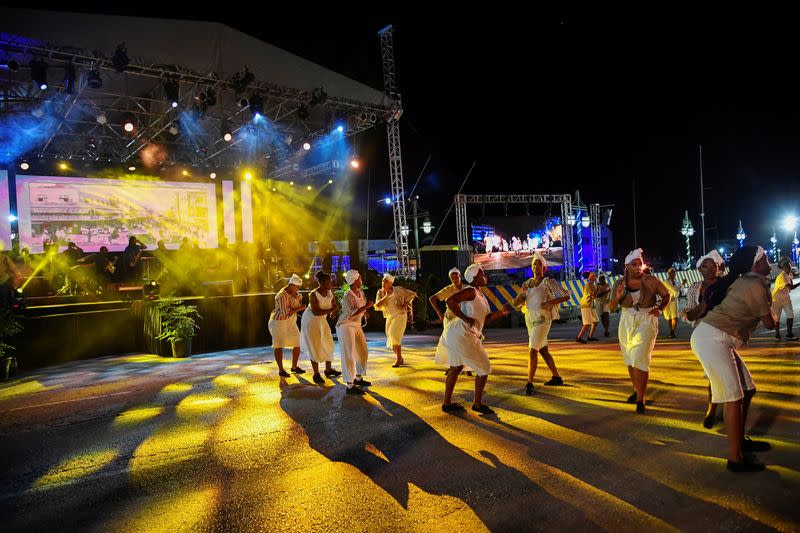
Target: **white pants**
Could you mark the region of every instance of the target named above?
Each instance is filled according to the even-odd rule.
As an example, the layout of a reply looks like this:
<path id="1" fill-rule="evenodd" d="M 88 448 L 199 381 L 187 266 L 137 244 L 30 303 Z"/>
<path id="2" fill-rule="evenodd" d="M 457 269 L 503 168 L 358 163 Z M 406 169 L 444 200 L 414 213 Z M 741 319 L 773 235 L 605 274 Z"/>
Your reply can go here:
<path id="1" fill-rule="evenodd" d="M 359 323 L 353 324 L 346 324 L 337 325 L 336 329 L 340 347 L 341 356 L 342 378 L 345 383 L 350 387 L 352 386 L 356 376 L 362 376 L 366 375 L 366 367 L 368 355 L 368 349 L 365 335 Z"/>
<path id="2" fill-rule="evenodd" d="M 787 319 L 792 319 L 794 318 L 792 302 L 790 296 L 784 296 L 780 295 L 776 297 L 772 304 L 772 309 L 776 316 L 778 322 L 780 322 L 782 312 L 784 313 Z"/>
<path id="3" fill-rule="evenodd" d="M 691 337 L 691 347 L 701 363 L 710 382 L 713 403 L 725 403 L 739 400 L 744 397 L 744 391 L 755 391 L 755 386 L 752 377 L 737 351 L 742 342 L 731 335 L 711 325 L 701 322 L 694 331 Z"/>

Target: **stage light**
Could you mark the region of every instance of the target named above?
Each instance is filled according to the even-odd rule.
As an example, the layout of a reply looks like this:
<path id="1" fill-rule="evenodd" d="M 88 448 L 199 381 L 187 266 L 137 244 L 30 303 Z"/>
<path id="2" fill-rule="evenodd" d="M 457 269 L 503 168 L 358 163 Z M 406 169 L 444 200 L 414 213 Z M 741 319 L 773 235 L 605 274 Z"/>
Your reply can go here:
<path id="1" fill-rule="evenodd" d="M 47 71 L 48 67 L 47 63 L 41 60 L 36 59 L 30 62 L 31 75 L 31 79 L 41 90 L 45 90 L 48 88 L 47 79 Z"/>
<path id="2" fill-rule="evenodd" d="M 177 126 L 173 124 L 173 125 L 170 126 L 168 130 L 172 135 L 177 135 L 179 132 L 179 130 Z"/>
<path id="3" fill-rule="evenodd" d="M 248 180 L 248 181 L 252 179 L 252 175 L 251 172 L 246 172 L 244 175 L 245 179 Z"/>
<path id="4" fill-rule="evenodd" d="M 333 180 L 331 179 L 329 179 L 328 182 L 328 184 L 333 184 Z"/>
<path id="5" fill-rule="evenodd" d="M 187 170 L 183 170 L 182 173 L 183 176 L 189 176 L 189 172 Z"/>
<path id="6" fill-rule="evenodd" d="M 360 164 L 358 160 L 354 158 L 350 160 L 350 166 L 355 169 L 359 168 Z"/>
<path id="7" fill-rule="evenodd" d="M 391 205 L 392 201 L 391 198 L 387 197 L 382 201 L 387 205 Z"/>
<path id="8" fill-rule="evenodd" d="M 216 179 L 217 176 L 215 172 L 211 172 L 209 177 L 211 178 L 209 179 Z"/>
<path id="9" fill-rule="evenodd" d="M 108 120 L 106 115 L 103 111 L 101 113 L 97 115 L 96 120 L 99 124 L 103 125 L 107 124 Z"/>
<path id="10" fill-rule="evenodd" d="M 14 222 L 18 220 L 18 218 L 13 214 L 9 214 L 8 217 L 7 216 L 9 222 Z"/>
<path id="11" fill-rule="evenodd" d="M 798 219 L 795 215 L 788 215 L 783 219 L 782 226 L 784 230 L 789 231 L 793 231 L 797 228 Z"/>
<path id="12" fill-rule="evenodd" d="M 63 171 L 68 169 L 69 167 L 67 163 L 65 162 L 61 162 L 58 164 L 58 168 Z"/>
<path id="13" fill-rule="evenodd" d="M 257 120 L 263 117 L 263 99 L 259 95 L 255 94 L 250 96 L 249 105 L 254 120 Z"/>
<path id="14" fill-rule="evenodd" d="M 89 88 L 94 89 L 98 89 L 102 88 L 103 83 L 99 71 L 95 70 L 90 71 L 87 77 L 87 84 Z"/>
<path id="15" fill-rule="evenodd" d="M 274 186 L 272 189 L 272 192 L 276 192 L 277 190 Z"/>
<path id="16" fill-rule="evenodd" d="M 123 127 L 124 131 L 129 132 L 129 133 L 134 131 L 135 127 L 133 120 L 129 118 L 126 118 L 123 123 Z"/>
<path id="17" fill-rule="evenodd" d="M 115 69 L 119 72 L 123 72 L 129 63 L 131 61 L 127 55 L 127 49 L 125 43 L 122 43 L 118 45 L 112 58 L 112 64 Z"/>
<path id="18" fill-rule="evenodd" d="M 304 150 L 308 151 L 309 150 L 311 149 L 311 144 L 308 142 L 304 142 L 302 146 Z"/>
<path id="19" fill-rule="evenodd" d="M 23 160 L 20 164 L 20 169 L 24 170 L 28 170 L 30 167 L 29 163 L 28 162 Z"/>
<path id="20" fill-rule="evenodd" d="M 249 104 L 249 100 L 245 97 L 241 97 L 237 102 L 237 106 L 240 107 L 247 107 Z"/>
<path id="21" fill-rule="evenodd" d="M 308 189 L 309 191 L 313 189 L 312 188 L 309 184 L 307 187 L 307 191 Z"/>
<path id="22" fill-rule="evenodd" d="M 136 169 L 136 167 L 131 165 L 131 166 L 128 167 L 128 170 L 131 171 L 135 171 Z"/>
<path id="23" fill-rule="evenodd" d="M 245 66 L 244 70 L 236 73 L 230 78 L 230 83 L 236 94 L 244 92 L 247 87 L 255 78 L 253 74 L 249 72 L 248 68 Z"/>
<path id="24" fill-rule="evenodd" d="M 70 62 L 64 65 L 64 87 L 67 94 L 72 94 L 74 90 L 76 74 L 74 64 Z"/>
<path id="25" fill-rule="evenodd" d="M 291 186 L 295 185 L 294 184 L 294 181 L 290 181 L 289 184 Z"/>
<path id="26" fill-rule="evenodd" d="M 718 251 L 722 254 L 726 253 L 725 252 L 725 248 L 724 247 L 720 247 Z"/>
<path id="27" fill-rule="evenodd" d="M 337 132 L 342 133 L 344 132 L 344 127 L 340 125 L 336 128 Z"/>
<path id="28" fill-rule="evenodd" d="M 178 106 L 179 96 L 179 85 L 178 81 L 174 80 L 165 80 L 163 83 L 163 88 L 165 97 L 168 102 L 170 102 L 172 107 L 174 108 Z"/>
<path id="29" fill-rule="evenodd" d="M 18 71 L 19 67 L 18 63 L 12 59 L 4 61 L 0 61 L 0 70 L 7 70 L 13 72 Z"/>
<path id="30" fill-rule="evenodd" d="M 226 132 L 223 136 L 223 139 L 227 142 L 233 141 L 232 140 L 232 135 L 230 132 Z"/>
<path id="31" fill-rule="evenodd" d="M 227 142 L 232 141 L 233 137 L 232 130 L 229 121 L 223 119 L 221 126 L 221 131 L 223 139 Z"/>

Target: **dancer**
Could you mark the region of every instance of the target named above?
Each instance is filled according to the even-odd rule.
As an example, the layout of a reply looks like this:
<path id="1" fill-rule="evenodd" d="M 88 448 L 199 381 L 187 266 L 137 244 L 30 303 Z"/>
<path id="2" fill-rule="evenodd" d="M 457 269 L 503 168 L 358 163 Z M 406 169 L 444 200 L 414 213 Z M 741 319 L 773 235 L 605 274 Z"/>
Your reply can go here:
<path id="1" fill-rule="evenodd" d="M 678 306 L 677 299 L 679 295 L 682 284 L 676 281 L 676 272 L 674 268 L 669 268 L 667 272 L 667 281 L 663 283 L 670 295 L 670 302 L 664 310 L 664 319 L 668 322 L 670 329 L 670 338 L 675 338 L 675 331 L 678 320 Z"/>
<path id="2" fill-rule="evenodd" d="M 338 310 L 332 288 L 331 276 L 323 271 L 318 271 L 315 276 L 319 285 L 308 296 L 310 309 L 304 312 L 301 319 L 300 347 L 302 352 L 308 355 L 314 372 L 313 381 L 318 384 L 324 384 L 324 380 L 319 373 L 319 364 L 324 362 L 326 366 L 324 373 L 327 378 L 338 377 L 342 373 L 332 368 L 334 349 L 334 342 L 332 334 L 327 318 L 334 315 Z"/>
<path id="3" fill-rule="evenodd" d="M 649 368 L 658 331 L 658 317 L 669 302 L 670 298 L 667 290 L 657 278 L 643 273 L 644 267 L 642 256 L 642 249 L 638 248 L 628 254 L 625 260 L 625 272 L 623 277 L 616 281 L 612 290 L 614 296 L 608 306 L 613 313 L 621 305 L 622 312 L 618 328 L 618 336 L 624 362 L 627 365 L 634 392 L 628 399 L 628 403 L 636 402 L 636 413 L 645 414 L 645 397 L 649 376 Z M 656 296 L 661 296 L 660 306 L 656 306 Z"/>
<path id="4" fill-rule="evenodd" d="M 597 294 L 595 300 L 596 312 L 599 317 L 604 328 L 604 337 L 610 337 L 609 328 L 610 320 L 608 304 L 611 296 L 611 288 L 607 281 L 605 274 L 601 274 L 598 279 L 597 288 Z"/>
<path id="5" fill-rule="evenodd" d="M 772 294 L 772 309 L 776 317 L 776 321 L 775 336 L 776 340 L 781 340 L 779 324 L 782 312 L 786 317 L 787 334 L 786 339 L 792 341 L 798 340 L 798 337 L 793 334 L 793 321 L 794 315 L 790 291 L 798 287 L 792 284 L 793 277 L 790 260 L 785 257 L 779 261 L 778 265 L 781 271 L 776 278 Z"/>
<path id="6" fill-rule="evenodd" d="M 769 285 L 766 277 L 771 270 L 763 248 L 759 246 L 745 246 L 736 250 L 730 260 L 728 274 L 709 288 L 705 299 L 708 312 L 695 329 L 691 338 L 691 347 L 710 379 L 713 403 L 725 403 L 725 422 L 728 439 L 728 470 L 736 472 L 748 472 L 764 470 L 764 465 L 745 453 L 769 450 L 771 446 L 767 442 L 750 440 L 745 434 L 744 429 L 751 400 L 756 390 L 751 376 L 746 366 L 737 352 L 738 348 L 749 340 L 750 335 L 760 323 L 768 330 L 776 328 L 775 316 L 771 308 Z"/>
<path id="7" fill-rule="evenodd" d="M 396 360 L 392 367 L 397 368 L 404 364 L 402 353 L 402 340 L 407 324 L 408 306 L 418 294 L 408 289 L 393 286 L 395 276 L 385 272 L 382 282 L 382 288 L 378 290 L 374 307 L 383 313 L 385 320 L 385 330 L 387 338 L 386 346 L 393 350 L 396 356 Z"/>
<path id="8" fill-rule="evenodd" d="M 292 362 L 291 371 L 297 375 L 306 372 L 297 366 L 300 353 L 300 332 L 297 325 L 297 313 L 304 310 L 306 306 L 302 304 L 302 295 L 298 294 L 302 283 L 302 279 L 294 273 L 287 284 L 275 295 L 275 307 L 270 316 L 268 327 L 271 336 L 274 355 L 279 371 L 279 377 L 290 377 L 283 367 L 283 348 L 292 348 Z"/>
<path id="9" fill-rule="evenodd" d="M 703 279 L 693 284 L 688 290 L 686 308 L 682 314 L 683 318 L 691 323 L 692 327 L 696 327 L 707 312 L 706 296 L 708 289 L 718 281 L 720 270 L 725 261 L 715 249 L 697 260 L 696 266 Z M 716 419 L 717 405 L 712 402 L 711 386 L 709 381 L 706 413 L 702 425 L 708 429 L 712 428 Z"/>
<path id="10" fill-rule="evenodd" d="M 361 288 L 363 283 L 359 272 L 352 270 L 345 272 L 345 281 L 350 287 L 343 297 L 339 316 L 336 327 L 337 335 L 340 344 L 342 375 L 348 394 L 361 395 L 365 394 L 362 387 L 367 387 L 372 384 L 362 378 L 366 373 L 368 350 L 365 335 L 361 327 L 361 320 L 366 311 L 374 306 L 374 302 L 367 300 Z"/>
<path id="11" fill-rule="evenodd" d="M 459 268 L 455 267 L 448 272 L 451 283 L 440 290 L 429 298 L 429 303 L 434 309 L 440 320 L 442 321 L 445 328 L 448 322 L 454 319 L 455 315 L 450 310 L 447 306 L 444 312 L 440 310 L 438 302 L 447 300 L 451 296 L 462 290 L 461 274 Z"/>
<path id="12" fill-rule="evenodd" d="M 525 386 L 525 395 L 531 395 L 534 390 L 533 381 L 538 364 L 538 353 L 542 356 L 551 372 L 552 378 L 544 384 L 550 386 L 563 385 L 563 380 L 560 376 L 548 347 L 548 335 L 553 320 L 559 318 L 558 306 L 569 299 L 569 294 L 552 279 L 544 276 L 546 269 L 546 261 L 541 254 L 537 253 L 533 257 L 532 264 L 533 276 L 523 284 L 521 291 L 514 302 L 515 308 L 525 303 L 523 310 L 529 337 L 529 353 L 528 380 Z"/>
<path id="13" fill-rule="evenodd" d="M 594 303 L 597 293 L 597 287 L 595 283 L 596 276 L 594 272 L 584 272 L 583 276 L 587 281 L 584 287 L 580 302 L 580 308 L 582 320 L 582 327 L 576 339 L 577 343 L 585 344 L 589 341 L 599 341 L 594 335 L 599 320 L 594 307 Z M 581 337 L 589 330 L 588 340 L 585 340 Z"/>
<path id="14" fill-rule="evenodd" d="M 491 370 L 488 355 L 482 345 L 482 330 L 485 323 L 508 314 L 508 306 L 494 313 L 489 313 L 489 302 L 479 289 L 487 284 L 487 278 L 480 266 L 472 264 L 465 270 L 464 277 L 468 285 L 464 286 L 463 290 L 447 299 L 447 305 L 457 318 L 449 322 L 439 341 L 435 358 L 436 363 L 449 365 L 442 411 L 453 412 L 463 410 L 463 406 L 452 402 L 452 394 L 459 375 L 465 364 L 476 372 L 475 395 L 472 410 L 484 414 L 491 414 L 495 412 L 482 402 L 484 388 Z"/>

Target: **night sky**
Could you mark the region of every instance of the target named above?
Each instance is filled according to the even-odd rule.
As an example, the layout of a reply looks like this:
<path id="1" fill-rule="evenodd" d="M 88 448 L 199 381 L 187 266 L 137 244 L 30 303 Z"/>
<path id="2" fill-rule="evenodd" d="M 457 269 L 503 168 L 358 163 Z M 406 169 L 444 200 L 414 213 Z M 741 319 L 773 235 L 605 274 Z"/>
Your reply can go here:
<path id="1" fill-rule="evenodd" d="M 615 204 L 612 225 L 618 257 L 633 247 L 632 183 L 636 180 L 639 246 L 668 263 L 677 259 L 684 247 L 680 227 L 685 209 L 700 233 L 698 144 L 703 144 L 708 239 L 711 246 L 719 240 L 733 240 L 740 217 L 750 242 L 768 246 L 772 229 L 786 213 L 800 213 L 798 190 L 800 165 L 800 19 L 782 14 L 741 13 L 712 15 L 700 12 L 616 16 L 594 13 L 521 13 L 509 8 L 458 13 L 446 7 L 393 13 L 386 7 L 336 9 L 329 6 L 245 17 L 242 12 L 158 12 L 152 16 L 219 21 L 376 88 L 383 88 L 377 31 L 388 23 L 394 24 L 398 81 L 403 100 L 402 139 L 406 188 L 411 189 L 429 154 L 432 158 L 418 187 L 421 208 L 430 210 L 436 226 L 475 159 L 478 163 L 464 188 L 464 193 L 581 193 L 582 201 Z M 373 153 L 360 177 L 363 203 L 368 177 L 371 182 L 371 209 L 379 208 L 375 202 L 389 191 L 384 126 L 358 140 L 360 152 Z M 69 10 L 143 15 L 141 7 L 90 6 L 72 3 Z M 388 237 L 392 222 L 387 209 L 384 222 L 373 216 L 371 238 Z M 453 212 L 445 223 L 436 244 L 455 243 Z M 790 236 L 779 229 L 780 245 L 787 250 Z"/>

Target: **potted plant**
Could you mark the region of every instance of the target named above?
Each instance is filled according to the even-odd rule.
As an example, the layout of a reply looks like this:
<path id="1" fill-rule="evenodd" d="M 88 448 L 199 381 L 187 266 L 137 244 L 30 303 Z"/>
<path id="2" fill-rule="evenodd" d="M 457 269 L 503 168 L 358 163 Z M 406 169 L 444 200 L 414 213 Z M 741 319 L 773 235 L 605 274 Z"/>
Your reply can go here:
<path id="1" fill-rule="evenodd" d="M 16 375 L 17 367 L 17 360 L 11 354 L 15 347 L 7 343 L 6 339 L 18 334 L 23 330 L 22 326 L 16 319 L 10 310 L 0 313 L 0 379 L 5 380 L 10 379 Z"/>
<path id="2" fill-rule="evenodd" d="M 197 319 L 202 318 L 197 311 L 197 306 L 187 305 L 181 300 L 172 296 L 168 296 L 158 301 L 156 305 L 161 322 L 161 333 L 156 336 L 156 340 L 170 340 L 173 357 L 187 357 L 191 355 L 191 341 L 198 329 Z"/>

